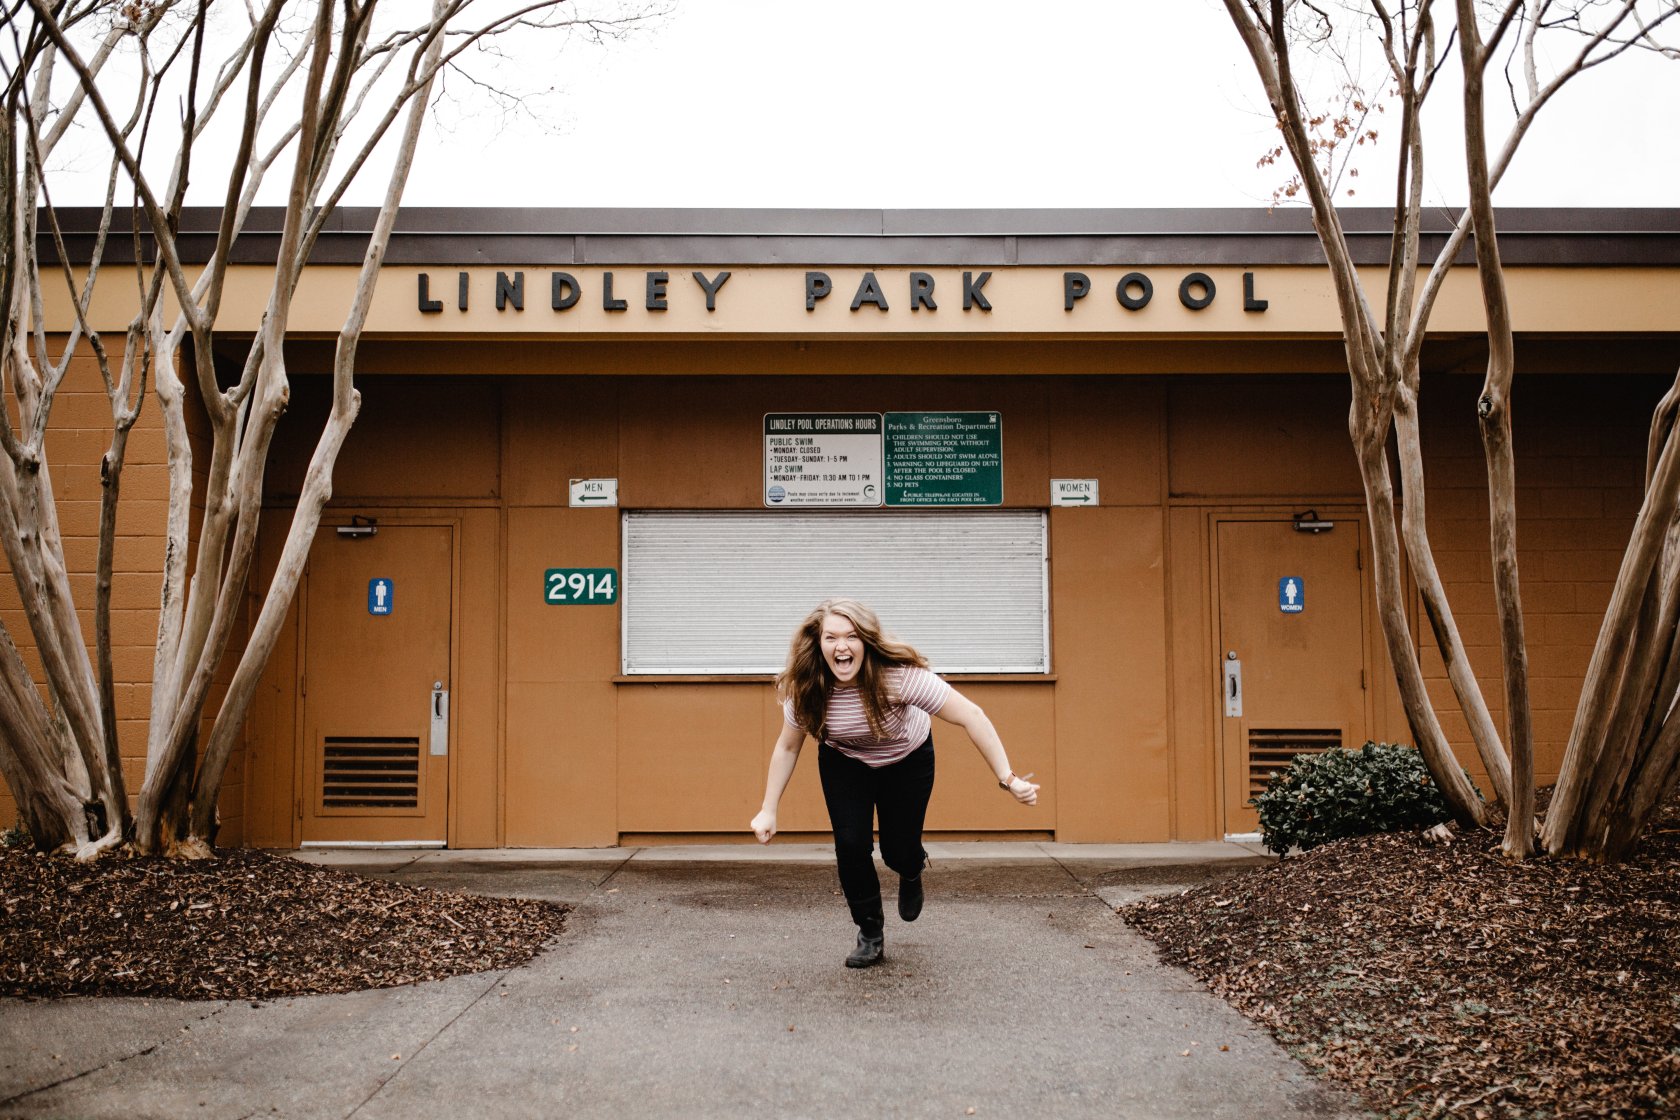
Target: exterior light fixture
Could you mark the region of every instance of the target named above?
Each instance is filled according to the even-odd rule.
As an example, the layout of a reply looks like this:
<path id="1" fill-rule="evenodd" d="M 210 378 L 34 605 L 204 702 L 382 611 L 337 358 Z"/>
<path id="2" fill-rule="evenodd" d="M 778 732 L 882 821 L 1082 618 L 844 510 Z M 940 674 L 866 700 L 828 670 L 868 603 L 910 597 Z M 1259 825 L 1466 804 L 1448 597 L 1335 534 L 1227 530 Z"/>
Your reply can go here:
<path id="1" fill-rule="evenodd" d="M 353 515 L 350 524 L 337 526 L 334 531 L 341 537 L 348 538 L 370 537 L 377 534 L 377 519 L 361 515 Z"/>
<path id="2" fill-rule="evenodd" d="M 1335 521 L 1319 519 L 1316 510 L 1309 510 L 1293 515 L 1293 526 L 1295 531 L 1316 534 L 1332 530 L 1335 525 Z"/>

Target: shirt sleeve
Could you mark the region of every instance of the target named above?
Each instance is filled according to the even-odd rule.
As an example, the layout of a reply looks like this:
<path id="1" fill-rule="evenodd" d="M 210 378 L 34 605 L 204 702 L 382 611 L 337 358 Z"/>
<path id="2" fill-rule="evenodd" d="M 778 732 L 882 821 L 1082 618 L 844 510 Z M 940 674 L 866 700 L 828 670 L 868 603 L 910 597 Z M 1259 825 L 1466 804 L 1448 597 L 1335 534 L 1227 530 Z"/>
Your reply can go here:
<path id="1" fill-rule="evenodd" d="M 931 671 L 920 667 L 909 667 L 904 669 L 899 684 L 899 698 L 904 704 L 918 708 L 932 715 L 937 715 L 954 691 L 950 685 Z"/>
<path id="2" fill-rule="evenodd" d="M 786 725 L 802 731 L 808 731 L 798 720 L 795 714 L 793 703 L 791 699 L 783 699 L 782 706 Z"/>

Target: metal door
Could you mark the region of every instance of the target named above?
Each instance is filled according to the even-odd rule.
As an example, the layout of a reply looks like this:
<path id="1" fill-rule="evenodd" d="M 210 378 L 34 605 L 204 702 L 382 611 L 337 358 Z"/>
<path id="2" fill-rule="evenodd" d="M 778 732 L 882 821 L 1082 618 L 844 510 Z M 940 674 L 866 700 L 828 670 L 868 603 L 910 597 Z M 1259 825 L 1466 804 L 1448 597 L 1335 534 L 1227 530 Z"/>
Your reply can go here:
<path id="1" fill-rule="evenodd" d="M 1228 834 L 1250 834 L 1258 829 L 1257 813 L 1246 801 L 1264 788 L 1269 774 L 1297 754 L 1360 744 L 1369 723 L 1360 546 L 1362 527 L 1358 519 L 1342 518 L 1326 531 L 1304 533 L 1291 520 L 1219 520 L 1216 533 L 1223 776 L 1224 831 Z"/>
<path id="2" fill-rule="evenodd" d="M 303 673 L 304 783 L 299 805 L 303 841 L 444 842 L 447 836 L 450 658 L 453 532 L 449 526 L 379 525 L 375 536 L 348 537 L 323 526 L 312 548 L 306 580 L 305 664 Z"/>

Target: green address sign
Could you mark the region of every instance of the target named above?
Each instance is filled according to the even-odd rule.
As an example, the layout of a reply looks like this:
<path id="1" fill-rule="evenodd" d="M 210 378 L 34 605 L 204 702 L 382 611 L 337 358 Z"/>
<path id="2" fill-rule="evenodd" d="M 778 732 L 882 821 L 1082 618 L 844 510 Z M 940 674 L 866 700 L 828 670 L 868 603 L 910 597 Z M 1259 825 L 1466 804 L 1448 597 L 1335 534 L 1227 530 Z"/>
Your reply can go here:
<path id="1" fill-rule="evenodd" d="M 618 575 L 616 569 L 608 568 L 570 569 L 546 569 L 544 585 L 544 598 L 547 603 L 559 605 L 567 604 L 600 605 L 617 603 Z"/>

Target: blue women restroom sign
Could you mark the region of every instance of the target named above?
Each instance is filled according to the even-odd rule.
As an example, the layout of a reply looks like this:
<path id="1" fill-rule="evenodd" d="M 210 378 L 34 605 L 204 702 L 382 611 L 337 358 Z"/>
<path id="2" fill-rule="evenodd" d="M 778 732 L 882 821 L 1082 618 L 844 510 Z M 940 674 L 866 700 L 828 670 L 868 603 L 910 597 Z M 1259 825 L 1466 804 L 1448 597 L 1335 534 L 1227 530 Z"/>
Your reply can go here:
<path id="1" fill-rule="evenodd" d="M 386 616 L 392 614 L 394 602 L 394 581 L 388 578 L 378 577 L 370 579 L 368 586 L 367 609 L 369 614 L 375 616 Z"/>
<path id="2" fill-rule="evenodd" d="M 1299 577 L 1287 576 L 1279 579 L 1278 590 L 1278 604 L 1281 613 L 1302 613 L 1304 609 L 1304 580 Z"/>

